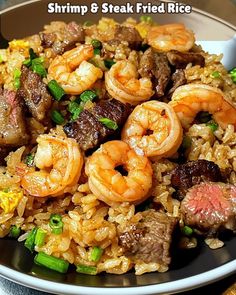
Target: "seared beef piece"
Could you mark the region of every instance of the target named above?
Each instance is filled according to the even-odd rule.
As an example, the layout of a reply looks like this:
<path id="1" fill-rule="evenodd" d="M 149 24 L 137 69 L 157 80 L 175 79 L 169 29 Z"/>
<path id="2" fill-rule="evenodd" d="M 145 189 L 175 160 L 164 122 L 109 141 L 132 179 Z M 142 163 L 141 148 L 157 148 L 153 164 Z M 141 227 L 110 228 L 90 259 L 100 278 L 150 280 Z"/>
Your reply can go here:
<path id="1" fill-rule="evenodd" d="M 228 184 L 220 183 L 205 182 L 198 185 L 194 186 L 189 190 L 181 204 L 181 212 L 182 212 L 185 224 L 193 227 L 209 235 L 215 234 L 218 230 L 225 229 L 236 231 L 236 186 Z"/>
<path id="2" fill-rule="evenodd" d="M 177 189 L 179 199 L 183 199 L 188 189 L 195 185 L 205 181 L 209 181 L 216 182 L 222 181 L 222 177 L 220 169 L 217 164 L 213 162 L 205 160 L 199 160 L 195 161 L 190 161 L 184 164 L 177 166 L 172 172 L 171 179 L 171 183 L 174 188 Z"/>
<path id="3" fill-rule="evenodd" d="M 168 94 L 169 96 L 173 94 L 173 93 L 178 87 L 187 83 L 187 80 L 185 76 L 184 70 L 180 69 L 178 69 L 172 74 L 171 79 L 173 83 L 171 88 L 168 92 Z"/>
<path id="4" fill-rule="evenodd" d="M 146 50 L 141 58 L 140 63 L 140 67 L 139 72 L 142 78 L 143 77 L 149 77 L 149 78 L 153 77 L 154 83 L 155 84 L 157 84 L 156 89 L 156 91 L 157 97 L 161 97 L 164 95 L 165 91 L 170 79 L 171 74 L 171 70 L 169 66 L 167 58 L 165 53 L 158 53 L 153 51 L 152 48 L 150 48 Z"/>
<path id="5" fill-rule="evenodd" d="M 79 25 L 74 22 L 69 22 L 71 23 L 67 24 L 63 30 L 61 29 L 58 31 L 54 33 L 47 33 L 41 32 L 39 35 L 41 39 L 41 43 L 44 48 L 48 48 L 51 47 L 54 51 L 57 54 L 61 54 L 64 52 L 73 48 L 77 42 L 84 42 L 85 37 L 84 32 L 84 31 L 81 25 Z"/>
<path id="6" fill-rule="evenodd" d="M 26 131 L 26 127 L 25 120 L 22 107 L 21 102 L 17 97 L 14 91 L 0 89 L 0 146 L 3 147 L 8 147 L 6 146 L 14 147 L 22 145 L 27 144 L 29 137 Z"/>
<path id="7" fill-rule="evenodd" d="M 130 106 L 123 104 L 117 100 L 113 99 L 98 102 L 92 109 L 82 111 L 77 121 L 71 122 L 64 126 L 64 130 L 68 137 L 71 137 L 76 139 L 82 149 L 86 151 L 87 150 L 99 146 L 109 136 L 115 133 L 115 131 L 108 128 L 98 121 L 100 117 L 107 118 L 116 122 L 119 127 L 122 127 L 131 111 Z"/>
<path id="8" fill-rule="evenodd" d="M 174 50 L 170 50 L 172 51 L 167 52 L 167 57 L 170 64 L 176 68 L 185 69 L 188 63 L 192 63 L 192 65 L 199 65 L 202 67 L 206 66 L 205 65 L 205 58 L 199 53 L 190 53 L 192 52 L 184 53 Z"/>
<path id="9" fill-rule="evenodd" d="M 152 262 L 159 263 L 166 266 L 170 264 L 171 260 L 170 253 L 170 248 L 172 237 L 173 231 L 176 225 L 177 219 L 172 217 L 167 216 L 165 213 L 157 212 L 154 210 L 148 210 L 143 212 L 142 213 L 143 217 L 141 221 L 135 224 L 132 224 L 119 235 L 119 239 L 120 243 L 124 250 L 125 255 L 130 256 L 134 260 L 141 260 L 146 263 Z"/>
<path id="10" fill-rule="evenodd" d="M 23 65 L 21 69 L 20 88 L 17 92 L 17 96 L 21 99 L 23 99 L 35 119 L 42 121 L 45 117 L 46 113 L 50 107 L 52 102 L 52 98 L 47 89 L 46 84 L 42 80 L 40 76 L 29 69 Z"/>
<path id="11" fill-rule="evenodd" d="M 142 42 L 142 38 L 139 33 L 135 28 L 131 27 L 124 26 L 120 25 L 117 25 L 115 29 L 114 38 L 114 40 L 123 41 L 125 41 L 129 43 L 129 47 L 133 49 L 138 49 L 140 46 Z"/>

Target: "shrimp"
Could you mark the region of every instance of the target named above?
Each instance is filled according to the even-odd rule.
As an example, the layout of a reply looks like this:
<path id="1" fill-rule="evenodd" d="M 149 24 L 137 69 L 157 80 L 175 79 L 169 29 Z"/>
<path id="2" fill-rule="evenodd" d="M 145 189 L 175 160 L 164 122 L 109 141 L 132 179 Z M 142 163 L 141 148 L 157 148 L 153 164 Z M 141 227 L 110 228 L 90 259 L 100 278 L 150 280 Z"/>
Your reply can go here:
<path id="1" fill-rule="evenodd" d="M 64 53 L 63 55 L 59 55 L 54 58 L 50 65 L 48 69 L 49 78 L 54 79 L 59 83 L 67 94 L 77 95 L 90 88 L 96 81 L 98 79 L 102 78 L 103 73 L 101 69 L 86 61 L 87 60 L 93 57 L 93 49 L 92 45 L 85 44 L 87 45 L 82 45 Z"/>
<path id="2" fill-rule="evenodd" d="M 117 140 L 104 143 L 97 151 L 96 150 L 88 160 L 85 167 L 85 171 L 88 176 L 88 180 L 89 188 L 97 198 L 111 206 L 122 202 L 139 203 L 146 199 L 148 196 L 149 191 L 152 185 L 152 169 L 151 164 L 147 157 L 138 155 L 129 147 L 127 143 Z M 129 175 L 124 176 L 114 168 L 122 165 Z"/>
<path id="3" fill-rule="evenodd" d="M 182 135 L 183 133 L 181 124 L 173 109 L 166 103 L 155 101 L 148 101 L 136 107 L 130 115 L 123 128 L 121 137 L 123 141 L 127 142 L 131 148 L 133 148 L 137 154 L 142 155 L 156 159 L 172 156 L 178 149 L 182 141 Z"/>
<path id="4" fill-rule="evenodd" d="M 78 145 L 74 139 L 69 138 L 65 138 L 61 136 L 49 135 L 40 135 L 37 139 L 38 145 L 35 157 L 35 166 L 40 170 L 36 172 L 34 168 L 29 169 L 22 178 L 21 185 L 30 195 L 40 197 L 55 196 L 64 192 L 65 188 L 72 186 L 78 181 L 81 171 L 83 163 L 83 158 Z"/>
<path id="5" fill-rule="evenodd" d="M 172 96 L 172 99 L 169 103 L 173 108 L 180 120 L 183 127 L 188 129 L 199 111 L 208 111 L 213 117 L 216 122 L 224 129 L 230 124 L 236 129 L 236 109 L 234 105 L 226 98 L 224 94 L 220 89 L 203 84 L 190 84 L 181 86 L 176 89 Z"/>
<path id="6" fill-rule="evenodd" d="M 116 99 L 124 103 L 129 103 L 132 105 L 136 105 L 141 102 L 149 99 L 155 93 L 152 89 L 152 81 L 148 78 L 142 78 L 138 80 L 138 72 L 134 64 L 126 60 L 122 60 L 124 61 L 119 61 L 111 67 L 111 68 L 105 75 L 105 82 L 106 88 L 109 94 Z"/>
<path id="7" fill-rule="evenodd" d="M 187 29 L 184 25 L 185 24 L 177 23 L 172 23 L 174 24 L 170 24 L 164 25 L 151 27 L 148 33 L 147 38 L 148 44 L 154 48 L 158 50 L 166 52 L 172 50 L 177 50 L 183 52 L 190 50 L 193 46 L 195 42 L 195 40 L 194 33 L 190 30 Z"/>

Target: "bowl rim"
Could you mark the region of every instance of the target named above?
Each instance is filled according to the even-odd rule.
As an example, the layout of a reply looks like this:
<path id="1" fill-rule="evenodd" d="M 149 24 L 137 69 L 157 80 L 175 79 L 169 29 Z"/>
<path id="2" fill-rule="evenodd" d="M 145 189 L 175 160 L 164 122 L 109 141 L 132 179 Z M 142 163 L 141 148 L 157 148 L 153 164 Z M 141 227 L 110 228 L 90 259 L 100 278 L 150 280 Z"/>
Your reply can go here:
<path id="1" fill-rule="evenodd" d="M 198 288 L 224 278 L 236 272 L 236 258 L 234 260 L 208 271 L 189 277 L 169 282 L 147 285 L 148 286 L 122 287 L 89 287 L 77 285 L 72 285 L 65 283 L 55 282 L 45 279 L 38 278 L 28 274 L 25 274 L 4 265 L 0 265 L 0 276 L 18 284 L 31 288 L 47 292 L 51 292 L 64 295 L 67 294 L 73 295 L 78 294 L 92 295 L 90 294 L 99 295 L 111 295 L 109 294 L 118 295 L 122 294 L 137 295 L 152 294 L 175 293 L 188 290 L 194 287 Z M 192 6 L 192 11 L 196 13 L 207 17 L 217 21 L 230 28 L 236 31 L 236 26 L 210 13 L 206 12 Z M 40 2 L 42 0 L 30 0 L 9 7 L 0 11 L 0 16 L 10 11 L 36 2 Z M 176 1 L 161 0 L 165 2 L 174 2 Z"/>

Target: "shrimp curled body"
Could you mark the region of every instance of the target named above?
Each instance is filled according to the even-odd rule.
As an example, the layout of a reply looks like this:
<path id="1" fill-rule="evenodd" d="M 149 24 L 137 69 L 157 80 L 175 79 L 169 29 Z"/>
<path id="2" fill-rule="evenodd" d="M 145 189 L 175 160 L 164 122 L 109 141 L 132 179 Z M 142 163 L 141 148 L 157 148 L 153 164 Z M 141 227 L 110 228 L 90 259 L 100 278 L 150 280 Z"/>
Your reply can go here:
<path id="1" fill-rule="evenodd" d="M 177 151 L 182 141 L 182 129 L 181 124 L 173 109 L 166 103 L 155 101 L 148 101 L 136 107 L 129 117 L 122 131 L 122 140 L 128 143 L 130 147 L 134 149 L 136 153 L 157 159 L 172 156 Z"/>
<path id="2" fill-rule="evenodd" d="M 63 55 L 59 55 L 54 58 L 50 65 L 48 69 L 49 78 L 54 79 L 59 83 L 67 94 L 77 95 L 90 88 L 96 81 L 98 79 L 102 78 L 103 73 L 102 70 L 90 63 L 86 61 L 93 57 L 93 49 L 92 45 L 85 44 L 87 45 L 82 45 L 64 53 Z"/>
<path id="3" fill-rule="evenodd" d="M 203 111 L 208 111 L 213 117 L 216 122 L 224 129 L 230 124 L 234 125 L 235 130 L 236 128 L 236 109 L 234 105 L 225 97 L 223 92 L 220 89 L 203 84 L 189 84 L 177 88 L 173 94 L 172 99 L 169 103 L 173 108 L 180 120 L 183 127 L 189 128 L 194 119 L 198 112 Z"/>
<path id="4" fill-rule="evenodd" d="M 111 96 L 124 103 L 129 103 L 132 105 L 136 105 L 141 102 L 149 99 L 155 93 L 152 89 L 152 81 L 148 78 L 144 78 L 138 79 L 138 72 L 135 65 L 129 61 L 123 60 L 124 61 L 119 61 L 111 67 L 111 68 L 105 75 L 105 82 L 106 88 L 108 92 Z"/>
<path id="5" fill-rule="evenodd" d="M 30 195 L 39 197 L 54 196 L 64 192 L 66 188 L 74 185 L 79 179 L 83 162 L 83 158 L 78 145 L 74 139 L 67 138 L 51 135 L 41 135 L 37 138 L 38 146 L 35 156 L 35 166 L 40 169 L 37 171 L 33 168 L 28 171 L 22 178 L 21 185 Z"/>
<path id="6" fill-rule="evenodd" d="M 96 151 L 91 156 L 86 164 L 85 170 L 88 177 L 89 188 L 97 198 L 111 206 L 122 202 L 139 203 L 146 199 L 148 197 L 148 193 L 152 185 L 152 168 L 150 162 L 147 157 L 137 155 L 128 145 L 128 144 L 122 141 L 114 140 L 104 144 Z M 124 176 L 114 168 L 122 165 L 129 175 Z"/>
<path id="7" fill-rule="evenodd" d="M 175 24 L 170 24 L 158 26 L 151 27 L 148 33 L 147 39 L 149 45 L 158 50 L 166 52 L 172 50 L 177 50 L 183 52 L 190 50 L 193 46 L 195 41 L 195 38 L 193 32 L 187 29 L 186 28 L 183 24 L 179 23 L 173 23 Z"/>

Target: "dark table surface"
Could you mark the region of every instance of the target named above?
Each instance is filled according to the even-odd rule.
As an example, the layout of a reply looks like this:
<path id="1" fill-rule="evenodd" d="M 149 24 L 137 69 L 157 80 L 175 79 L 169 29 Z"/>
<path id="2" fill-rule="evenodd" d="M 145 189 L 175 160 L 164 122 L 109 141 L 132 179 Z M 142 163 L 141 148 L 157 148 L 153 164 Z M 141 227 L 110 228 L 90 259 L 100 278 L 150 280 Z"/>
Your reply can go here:
<path id="1" fill-rule="evenodd" d="M 218 16 L 235 25 L 236 25 L 236 0 L 200 0 L 183 0 L 179 2 L 187 3 L 201 9 L 211 13 Z M 218 295 L 223 294 L 226 289 L 230 286 L 235 283 L 236 279 L 236 274 L 223 280 L 211 285 L 188 292 L 182 293 L 182 295 L 203 295 L 207 294 L 212 295 Z M 49 295 L 51 294 L 30 289 L 19 285 L 4 279 L 0 277 L 0 295 Z M 18 0 L 0 0 L 0 10 L 15 4 L 21 3 L 26 1 Z M 231 295 L 235 295 L 236 293 L 231 293 Z M 221 8 L 223 3 L 224 9 Z"/>

